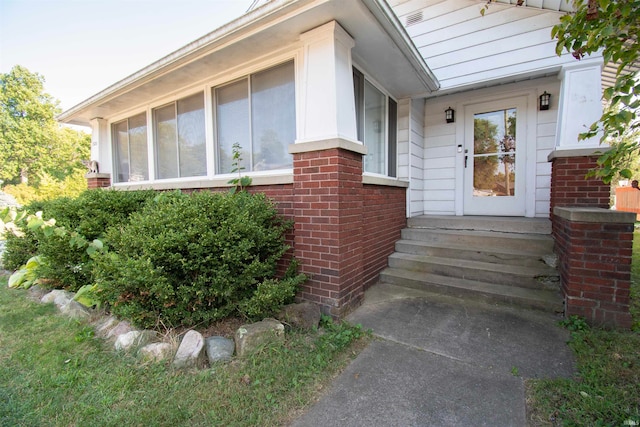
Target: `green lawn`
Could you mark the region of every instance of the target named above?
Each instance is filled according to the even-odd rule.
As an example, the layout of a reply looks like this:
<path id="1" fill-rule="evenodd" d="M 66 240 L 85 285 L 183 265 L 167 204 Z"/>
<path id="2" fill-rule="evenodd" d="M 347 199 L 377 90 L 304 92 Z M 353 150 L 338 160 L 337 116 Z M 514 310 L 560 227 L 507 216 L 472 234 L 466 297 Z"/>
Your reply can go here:
<path id="1" fill-rule="evenodd" d="M 575 352 L 577 360 L 578 375 L 576 379 L 546 380 L 531 380 L 527 381 L 529 418 L 530 426 L 566 425 L 571 426 L 613 426 L 640 425 L 640 231 L 636 231 L 634 238 L 634 257 L 632 269 L 632 303 L 631 310 L 634 322 L 634 332 L 615 332 L 584 328 L 585 324 L 575 320 L 566 323 L 575 330 L 569 344 Z"/>
<path id="2" fill-rule="evenodd" d="M 215 366 L 201 371 L 176 371 L 166 364 L 143 364 L 131 357 L 116 353 L 100 339 L 93 338 L 92 329 L 84 324 L 57 315 L 53 306 L 35 303 L 25 298 L 26 292 L 7 289 L 6 278 L 0 278 L 0 426 L 257 426 L 281 425 L 297 414 L 310 403 L 318 392 L 357 352 L 368 339 L 359 329 L 340 324 L 328 324 L 324 336 L 317 333 L 288 333 L 285 346 L 266 347 L 253 357 Z"/>

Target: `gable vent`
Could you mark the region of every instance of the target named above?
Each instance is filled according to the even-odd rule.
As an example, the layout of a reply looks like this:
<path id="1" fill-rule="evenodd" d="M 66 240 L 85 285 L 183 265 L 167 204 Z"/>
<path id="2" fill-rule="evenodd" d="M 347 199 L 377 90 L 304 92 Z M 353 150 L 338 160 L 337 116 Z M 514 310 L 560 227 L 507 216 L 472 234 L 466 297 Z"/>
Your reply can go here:
<path id="1" fill-rule="evenodd" d="M 406 21 L 406 25 L 407 27 L 418 23 L 422 21 L 423 19 L 423 15 L 422 11 L 419 11 L 407 16 Z"/>

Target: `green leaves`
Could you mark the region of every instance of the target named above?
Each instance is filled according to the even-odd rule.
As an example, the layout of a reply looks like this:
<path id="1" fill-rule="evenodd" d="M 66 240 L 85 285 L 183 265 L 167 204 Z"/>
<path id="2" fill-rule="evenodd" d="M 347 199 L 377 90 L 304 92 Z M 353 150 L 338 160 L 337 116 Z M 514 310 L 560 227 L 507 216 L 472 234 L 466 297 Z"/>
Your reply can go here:
<path id="1" fill-rule="evenodd" d="M 11 275 L 8 282 L 8 286 L 11 288 L 21 288 L 28 289 L 39 280 L 38 269 L 42 264 L 42 258 L 39 256 L 35 256 L 30 258 L 27 263 Z"/>
<path id="2" fill-rule="evenodd" d="M 556 52 L 560 56 L 565 50 L 579 60 L 588 55 L 602 53 L 605 64 L 612 63 L 617 64 L 615 85 L 604 90 L 603 97 L 609 104 L 598 121 L 590 126 L 589 130 L 579 136 L 580 140 L 589 139 L 600 135 L 601 143 L 614 144 L 613 152 L 602 157 L 599 162 L 600 169 L 589 175 L 602 178 L 605 183 L 609 183 L 618 176 L 626 176 L 628 168 L 618 164 L 618 160 L 625 160 L 636 152 L 638 147 L 638 132 L 640 124 L 637 116 L 640 105 L 640 79 L 636 78 L 630 67 L 638 64 L 640 48 L 637 37 L 640 33 L 640 0 L 606 0 L 592 1 L 574 0 L 576 12 L 562 16 L 559 23 L 552 28 L 551 36 L 557 39 Z M 625 139 L 634 143 L 620 143 Z M 623 170 L 625 175 L 620 175 Z"/>

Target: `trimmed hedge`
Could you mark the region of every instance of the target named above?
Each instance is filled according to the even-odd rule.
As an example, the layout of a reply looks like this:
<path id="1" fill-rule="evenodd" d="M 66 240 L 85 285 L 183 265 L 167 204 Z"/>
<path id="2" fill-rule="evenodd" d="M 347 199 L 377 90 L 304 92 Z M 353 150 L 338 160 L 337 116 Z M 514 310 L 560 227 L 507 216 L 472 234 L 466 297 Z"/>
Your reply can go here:
<path id="1" fill-rule="evenodd" d="M 154 327 L 160 322 L 167 326 L 204 324 L 240 312 L 251 318 L 257 318 L 271 314 L 283 304 L 293 299 L 298 285 L 306 278 L 290 270 L 290 274 L 282 280 L 274 279 L 278 262 L 289 248 L 285 243 L 285 233 L 292 225 L 279 217 L 273 203 L 262 194 L 197 192 L 191 195 L 175 192 L 160 194 L 141 211 L 132 215 L 128 224 L 121 228 L 111 228 L 106 236 L 111 251 L 96 258 L 95 282 L 97 286 L 96 293 L 100 299 L 110 304 L 113 312 L 129 319 L 139 326 Z"/>

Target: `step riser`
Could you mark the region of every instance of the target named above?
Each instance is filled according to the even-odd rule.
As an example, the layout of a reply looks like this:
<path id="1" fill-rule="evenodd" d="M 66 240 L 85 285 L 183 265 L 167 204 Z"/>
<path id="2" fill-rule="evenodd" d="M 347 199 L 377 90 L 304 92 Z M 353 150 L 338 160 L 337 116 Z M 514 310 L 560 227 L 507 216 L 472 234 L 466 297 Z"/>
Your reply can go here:
<path id="1" fill-rule="evenodd" d="M 471 233 L 463 234 L 440 233 L 434 230 L 410 229 L 404 229 L 402 232 L 402 239 L 407 240 L 414 240 L 423 242 L 461 245 L 471 249 L 494 251 L 498 251 L 506 253 L 513 251 L 522 252 L 533 255 L 541 255 L 553 253 L 553 239 L 533 239 L 529 238 L 525 235 L 521 237 L 512 237 L 479 235 Z"/>
<path id="2" fill-rule="evenodd" d="M 545 265 L 540 255 L 521 255 L 507 254 L 496 252 L 467 249 L 441 248 L 443 247 L 428 246 L 416 241 L 401 241 L 396 242 L 395 248 L 397 252 L 415 255 L 433 256 L 447 258 L 455 258 L 507 265 L 514 265 L 530 267 L 535 267 Z"/>
<path id="3" fill-rule="evenodd" d="M 384 271 L 379 275 L 382 282 L 415 289 L 466 299 L 480 300 L 489 303 L 496 303 L 513 305 L 520 307 L 546 311 L 551 312 L 558 312 L 562 311 L 562 306 L 561 302 L 553 304 L 548 302 L 502 295 L 498 295 L 470 289 L 456 288 L 429 281 L 421 281 L 388 274 Z"/>
<path id="4" fill-rule="evenodd" d="M 494 231 L 514 233 L 537 234 L 547 235 L 551 233 L 551 223 L 548 219 L 536 218 L 511 218 L 489 217 L 466 217 L 444 216 L 422 216 L 408 219 L 408 226 L 412 228 L 421 228 L 463 230 Z"/>
<path id="5" fill-rule="evenodd" d="M 391 256 L 389 259 L 389 267 L 411 271 L 427 273 L 444 276 L 496 284 L 520 287 L 531 289 L 558 289 L 557 284 L 554 288 L 547 285 L 548 281 L 541 281 L 533 277 L 511 272 L 499 271 L 494 271 L 471 268 L 462 265 L 456 266 L 447 265 L 426 261 L 409 260 Z"/>

